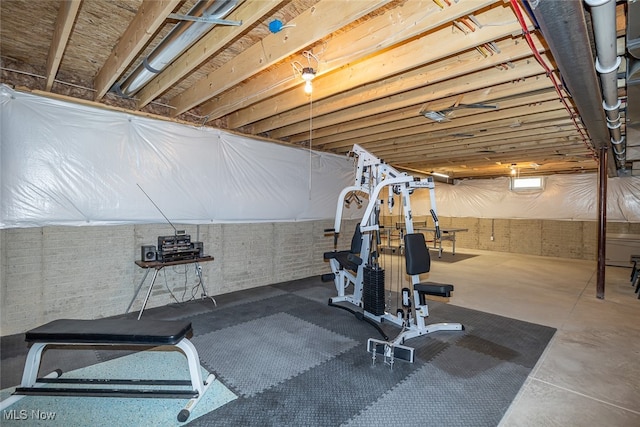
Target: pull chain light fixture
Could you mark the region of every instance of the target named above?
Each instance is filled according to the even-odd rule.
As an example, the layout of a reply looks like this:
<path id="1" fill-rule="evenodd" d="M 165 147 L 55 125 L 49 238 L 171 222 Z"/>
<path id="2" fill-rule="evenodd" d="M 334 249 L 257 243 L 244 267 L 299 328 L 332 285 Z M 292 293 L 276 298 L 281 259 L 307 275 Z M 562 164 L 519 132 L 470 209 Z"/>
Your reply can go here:
<path id="1" fill-rule="evenodd" d="M 292 64 L 294 71 L 294 75 L 299 74 L 304 82 L 304 91 L 309 97 L 309 137 L 308 141 L 309 159 L 309 189 L 308 187 L 309 200 L 311 200 L 312 190 L 313 166 L 313 155 L 312 151 L 313 131 L 313 101 L 312 94 L 313 90 L 312 81 L 316 75 L 316 69 L 313 68 L 312 63 L 313 59 L 317 68 L 319 62 L 317 57 L 310 51 L 303 51 L 302 54 L 307 60 L 307 65 L 305 66 L 298 61 L 294 61 Z"/>
<path id="2" fill-rule="evenodd" d="M 304 90 L 306 94 L 311 94 L 313 90 L 312 81 L 314 78 L 316 73 L 314 69 L 310 67 L 306 67 L 302 69 L 302 78 L 305 82 Z"/>
<path id="3" fill-rule="evenodd" d="M 307 60 L 307 65 L 303 66 L 300 62 L 296 61 L 292 63 L 294 70 L 294 74 L 300 74 L 301 78 L 305 82 L 304 89 L 305 93 L 309 94 L 310 96 L 313 90 L 312 81 L 316 75 L 316 69 L 313 68 L 312 64 L 312 60 L 314 60 L 317 69 L 318 62 L 318 58 L 310 51 L 305 51 L 301 53 Z"/>

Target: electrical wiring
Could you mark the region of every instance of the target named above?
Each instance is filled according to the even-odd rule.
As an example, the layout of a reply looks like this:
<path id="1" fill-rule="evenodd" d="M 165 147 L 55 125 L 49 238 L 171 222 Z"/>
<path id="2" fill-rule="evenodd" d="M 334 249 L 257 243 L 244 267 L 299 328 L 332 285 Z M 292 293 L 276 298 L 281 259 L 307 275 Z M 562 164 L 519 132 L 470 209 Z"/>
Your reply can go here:
<path id="1" fill-rule="evenodd" d="M 429 17 L 437 13 L 439 11 L 434 8 L 429 8 L 425 14 L 416 19 L 412 19 L 410 25 L 404 26 L 399 23 L 393 26 L 393 28 L 402 28 L 386 37 L 385 38 L 385 45 L 392 46 L 399 35 L 406 33 L 407 28 L 416 26 Z M 359 57 L 363 55 L 367 55 L 371 53 L 368 47 L 357 51 L 353 52 L 337 57 L 324 58 L 325 63 L 330 63 L 338 61 L 348 60 L 354 57 Z"/>
<path id="2" fill-rule="evenodd" d="M 37 74 L 28 72 L 4 67 L 0 67 L 0 70 L 28 76 L 41 79 L 46 79 L 46 77 L 42 75 Z M 93 88 L 79 85 L 63 81 L 54 78 L 54 82 L 63 85 L 92 92 L 96 92 L 97 91 Z M 148 104 L 151 104 L 168 108 L 175 109 L 176 107 L 156 101 L 153 101 Z M 112 92 L 107 92 L 104 96 L 110 96 L 118 98 L 122 98 L 122 97 Z M 188 113 L 194 116 L 200 118 L 204 118 L 209 116 L 198 116 L 192 113 Z M 135 98 L 123 98 L 125 99 L 138 100 Z"/>
<path id="3" fill-rule="evenodd" d="M 173 299 L 176 303 L 180 303 L 180 302 L 176 297 L 172 291 L 169 287 L 165 271 L 163 271 L 163 274 L 165 287 Z M 174 270 L 175 272 L 175 269 Z"/>

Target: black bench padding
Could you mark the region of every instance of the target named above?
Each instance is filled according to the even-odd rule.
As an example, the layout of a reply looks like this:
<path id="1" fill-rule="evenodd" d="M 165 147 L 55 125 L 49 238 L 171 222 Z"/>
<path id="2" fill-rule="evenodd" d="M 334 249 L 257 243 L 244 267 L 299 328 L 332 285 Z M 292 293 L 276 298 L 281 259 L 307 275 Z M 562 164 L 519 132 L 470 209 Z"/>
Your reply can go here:
<path id="1" fill-rule="evenodd" d="M 407 275 L 414 275 L 426 273 L 430 271 L 430 258 L 429 251 L 426 245 L 424 235 L 420 233 L 416 233 L 412 234 L 407 234 L 404 236 L 405 252 L 405 262 Z"/>
<path id="2" fill-rule="evenodd" d="M 59 319 L 26 332 L 24 339 L 28 342 L 104 344 L 160 345 L 174 345 L 182 340 L 188 334 L 192 332 L 191 322 L 179 320 L 175 321 L 167 321 L 148 319 L 137 320 L 133 319 L 99 319 L 93 320 Z"/>
<path id="3" fill-rule="evenodd" d="M 358 255 L 353 253 L 350 251 L 336 251 L 332 252 L 324 252 L 324 259 L 336 259 L 341 266 L 348 269 L 352 271 L 356 271 L 361 263 L 362 265 L 362 259 Z"/>
<path id="4" fill-rule="evenodd" d="M 324 257 L 325 260 L 336 259 L 342 268 L 345 268 L 352 271 L 356 271 L 361 263 L 362 265 L 362 260 L 358 255 L 360 254 L 362 242 L 362 235 L 360 229 L 360 222 L 356 226 L 351 242 L 351 248 L 348 250 L 325 252 Z"/>
<path id="5" fill-rule="evenodd" d="M 454 290 L 454 286 L 449 284 L 429 283 L 421 283 L 413 285 L 414 289 L 415 290 L 422 294 L 435 295 L 437 296 L 450 297 L 451 292 Z"/>
<path id="6" fill-rule="evenodd" d="M 406 234 L 404 238 L 405 246 L 405 258 L 407 274 L 415 275 L 430 272 L 430 257 L 428 248 L 427 248 L 424 236 L 419 232 L 414 234 Z M 428 282 L 413 284 L 413 289 L 419 292 L 421 304 L 424 304 L 424 295 L 432 295 L 446 297 L 450 297 L 454 289 L 453 285 Z"/>

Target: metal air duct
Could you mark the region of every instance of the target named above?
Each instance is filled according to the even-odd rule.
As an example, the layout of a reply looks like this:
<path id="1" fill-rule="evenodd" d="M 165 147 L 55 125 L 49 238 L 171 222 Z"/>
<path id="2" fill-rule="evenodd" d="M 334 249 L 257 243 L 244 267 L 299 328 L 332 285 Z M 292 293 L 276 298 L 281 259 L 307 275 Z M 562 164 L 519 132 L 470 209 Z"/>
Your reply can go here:
<path id="1" fill-rule="evenodd" d="M 185 18 L 194 18 L 180 21 L 149 55 L 123 80 L 117 83 L 112 87 L 113 91 L 124 97 L 131 97 L 167 66 L 171 63 L 193 44 L 216 25 L 215 21 L 223 18 L 231 12 L 238 4 L 238 0 L 201 0 L 192 7 Z"/>
<path id="2" fill-rule="evenodd" d="M 579 1 L 529 0 L 530 7 L 555 60 L 564 83 L 582 119 L 597 152 L 602 146 L 609 147 L 610 136 L 607 126 L 607 120 L 602 108 L 602 96 L 598 79 L 594 66 L 595 61 L 592 52 L 583 4 Z M 607 169 L 609 176 L 617 176 L 617 170 L 613 156 L 608 156 Z"/>

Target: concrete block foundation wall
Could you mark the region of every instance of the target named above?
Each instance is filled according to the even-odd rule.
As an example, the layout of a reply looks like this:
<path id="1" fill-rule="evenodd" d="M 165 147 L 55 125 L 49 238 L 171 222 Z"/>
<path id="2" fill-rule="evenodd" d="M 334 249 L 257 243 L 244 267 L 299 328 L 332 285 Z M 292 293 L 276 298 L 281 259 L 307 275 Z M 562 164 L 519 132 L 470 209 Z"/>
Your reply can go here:
<path id="1" fill-rule="evenodd" d="M 457 247 L 534 255 L 576 259 L 595 260 L 597 251 L 597 231 L 596 222 L 539 220 L 531 219 L 490 219 L 468 218 L 440 218 L 441 227 L 469 228 L 469 232 L 457 233 Z M 451 243 L 445 241 L 442 245 L 446 246 Z"/>
<path id="2" fill-rule="evenodd" d="M 465 248 L 555 257 L 576 259 L 595 260 L 597 255 L 597 222 L 591 221 L 540 220 L 532 219 L 502 219 L 439 217 L 440 226 L 444 228 L 467 228 L 468 232 L 461 232 L 456 234 L 456 251 Z M 634 223 L 608 222 L 607 227 L 607 234 L 640 234 L 640 223 Z M 385 225 L 392 225 L 399 221 L 404 221 L 398 216 L 383 216 L 381 221 Z M 426 221 L 429 227 L 433 226 L 433 219 L 422 216 L 415 216 L 414 223 Z M 444 240 L 442 248 L 450 250 L 452 243 Z"/>
<path id="3" fill-rule="evenodd" d="M 1 336 L 20 333 L 55 319 L 66 318 L 93 319 L 124 313 L 143 277 L 145 271 L 133 263 L 141 257 L 141 245 L 157 245 L 157 236 L 174 234 L 167 224 L 140 225 L 69 227 L 50 227 L 0 230 L 0 298 Z M 193 241 L 203 241 L 206 253 L 215 257 L 214 261 L 201 263 L 203 278 L 208 294 L 212 296 L 326 273 L 330 269 L 323 259 L 323 252 L 333 250 L 333 238 L 324 234 L 324 229 L 333 227 L 333 220 L 277 223 L 191 225 L 175 225 L 180 230 L 184 229 Z M 200 297 L 200 290 L 194 289 L 198 282 L 194 263 L 160 269 L 147 308 Z M 152 276 L 151 270 L 132 307 L 131 311 L 139 311 Z M 346 246 L 350 243 L 340 241 Z"/>
<path id="4" fill-rule="evenodd" d="M 174 234 L 167 224 L 135 225 L 71 227 L 49 227 L 0 230 L 0 336 L 20 333 L 55 319 L 64 318 L 93 319 L 124 313 L 144 275 L 144 271 L 133 263 L 140 258 L 140 246 L 148 244 L 157 245 L 157 236 Z M 329 268 L 323 257 L 324 252 L 333 250 L 333 238 L 324 233 L 324 229 L 333 227 L 333 220 L 321 221 L 238 224 L 176 225 L 191 235 L 192 241 L 203 241 L 206 253 L 215 257 L 214 261 L 201 264 L 207 292 L 212 296 L 327 273 Z M 457 250 L 478 249 L 558 257 L 596 260 L 596 222 L 501 219 L 455 218 L 441 217 L 440 222 L 443 227 L 469 228 L 468 232 L 457 234 Z M 153 307 L 200 297 L 194 264 L 184 266 L 168 267 L 160 271 L 147 307 Z M 608 233 L 640 234 L 640 223 L 608 223 Z M 348 249 L 355 221 L 344 221 L 338 249 Z M 139 311 L 151 278 L 151 272 L 132 307 L 132 311 Z M 445 241 L 442 246 L 447 250 L 452 243 Z M 387 223 L 392 218 L 382 217 Z"/>

